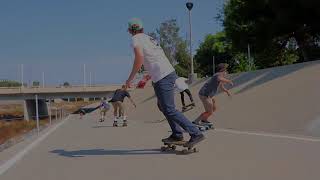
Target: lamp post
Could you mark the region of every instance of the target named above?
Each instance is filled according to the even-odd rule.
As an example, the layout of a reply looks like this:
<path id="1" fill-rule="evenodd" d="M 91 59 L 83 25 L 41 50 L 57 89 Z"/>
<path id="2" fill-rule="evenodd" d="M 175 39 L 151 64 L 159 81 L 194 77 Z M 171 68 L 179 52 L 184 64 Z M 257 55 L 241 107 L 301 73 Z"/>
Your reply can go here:
<path id="1" fill-rule="evenodd" d="M 196 79 L 197 78 L 195 73 L 194 72 L 194 66 L 192 52 L 192 33 L 191 16 L 191 11 L 193 7 L 193 3 L 191 2 L 187 2 L 186 5 L 187 8 L 189 13 L 189 48 L 190 52 L 191 68 L 191 72 L 189 78 L 189 79 L 191 83 L 195 81 Z"/>
<path id="2" fill-rule="evenodd" d="M 21 88 L 25 87 L 24 86 L 24 66 L 25 65 L 21 64 Z"/>
<path id="3" fill-rule="evenodd" d="M 83 87 L 86 87 L 86 64 L 83 64 Z"/>

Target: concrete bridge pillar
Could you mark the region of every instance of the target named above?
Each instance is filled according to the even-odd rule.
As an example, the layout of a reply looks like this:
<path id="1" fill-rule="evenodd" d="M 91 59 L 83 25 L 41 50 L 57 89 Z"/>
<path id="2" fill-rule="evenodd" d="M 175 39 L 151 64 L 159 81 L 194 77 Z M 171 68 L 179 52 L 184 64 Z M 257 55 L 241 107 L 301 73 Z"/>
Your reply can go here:
<path id="1" fill-rule="evenodd" d="M 36 119 L 36 103 L 35 99 L 28 99 L 24 101 L 24 116 L 25 120 Z M 48 117 L 48 107 L 45 99 L 38 99 L 38 101 L 39 115 L 40 119 L 46 117 Z"/>

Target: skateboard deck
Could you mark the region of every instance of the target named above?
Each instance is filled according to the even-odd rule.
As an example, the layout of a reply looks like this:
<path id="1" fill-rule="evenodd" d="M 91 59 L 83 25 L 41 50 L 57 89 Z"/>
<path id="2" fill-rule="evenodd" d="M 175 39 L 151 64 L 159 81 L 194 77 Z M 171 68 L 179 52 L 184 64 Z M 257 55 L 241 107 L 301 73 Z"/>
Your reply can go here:
<path id="1" fill-rule="evenodd" d="M 128 126 L 128 119 L 126 118 L 127 119 L 119 118 L 118 117 L 116 125 L 113 121 L 113 127 L 124 127 Z"/>
<path id="2" fill-rule="evenodd" d="M 188 104 L 190 105 L 186 105 L 185 108 L 182 108 L 182 112 L 185 112 L 190 110 L 194 108 L 195 105 L 193 104 Z"/>
<path id="3" fill-rule="evenodd" d="M 198 149 L 195 147 L 184 147 L 184 144 L 188 142 L 186 141 L 178 141 L 176 142 L 163 142 L 164 146 L 161 147 L 161 151 L 164 152 L 172 152 L 172 151 L 177 153 L 178 154 L 189 154 L 193 153 L 198 152 Z M 181 146 L 184 148 L 181 150 L 176 150 L 177 146 Z"/>
<path id="4" fill-rule="evenodd" d="M 214 127 L 213 124 L 207 124 L 203 123 L 201 124 L 197 125 L 199 124 L 195 124 L 199 129 L 201 131 L 206 131 L 212 129 L 213 131 Z"/>
<path id="5" fill-rule="evenodd" d="M 113 127 L 127 127 L 128 125 L 128 123 L 119 122 L 116 124 L 113 123 Z"/>

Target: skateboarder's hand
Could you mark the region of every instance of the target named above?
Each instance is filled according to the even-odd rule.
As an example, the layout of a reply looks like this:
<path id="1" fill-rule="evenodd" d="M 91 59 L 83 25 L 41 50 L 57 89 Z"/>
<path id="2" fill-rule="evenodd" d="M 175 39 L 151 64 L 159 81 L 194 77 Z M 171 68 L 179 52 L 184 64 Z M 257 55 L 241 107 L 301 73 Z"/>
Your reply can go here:
<path id="1" fill-rule="evenodd" d="M 229 84 L 232 86 L 234 86 L 234 83 L 231 81 Z"/>
<path id="2" fill-rule="evenodd" d="M 231 97 L 232 96 L 229 90 L 226 91 L 226 92 L 229 97 Z"/>
<path id="3" fill-rule="evenodd" d="M 130 88 L 131 86 L 131 81 L 127 80 L 125 86 L 126 84 L 126 88 Z"/>

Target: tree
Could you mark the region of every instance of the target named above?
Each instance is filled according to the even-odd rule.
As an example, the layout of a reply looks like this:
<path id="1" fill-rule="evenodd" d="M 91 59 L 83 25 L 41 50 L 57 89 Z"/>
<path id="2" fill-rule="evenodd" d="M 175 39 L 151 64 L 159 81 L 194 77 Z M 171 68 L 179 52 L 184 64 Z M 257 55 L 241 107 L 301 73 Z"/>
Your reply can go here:
<path id="1" fill-rule="evenodd" d="M 21 83 L 16 81 L 8 80 L 0 80 L 0 87 L 20 87 L 21 85 Z"/>
<path id="2" fill-rule="evenodd" d="M 219 64 L 220 63 L 228 63 L 231 65 L 233 65 L 232 61 L 231 63 L 232 57 L 231 50 L 232 46 L 230 41 L 226 36 L 225 32 L 219 32 L 215 34 L 210 34 L 206 36 L 204 42 L 202 42 L 197 50 L 195 57 L 196 66 L 196 70 L 200 75 L 204 76 L 213 74 L 213 56 L 215 59 L 215 65 Z"/>
<path id="3" fill-rule="evenodd" d="M 177 71 L 178 76 L 183 77 L 188 77 L 189 73 L 190 75 L 191 65 L 190 56 L 188 53 L 187 45 L 186 41 L 181 41 L 177 46 L 177 50 L 174 56 L 178 63 L 175 67 L 176 73 Z"/>
<path id="4" fill-rule="evenodd" d="M 299 52 L 301 61 L 307 61 L 315 57 L 312 56 L 316 50 L 312 52 L 308 51 L 312 46 L 315 49 L 319 49 L 319 44 L 317 44 L 320 30 L 320 26 L 318 20 L 320 17 L 320 13 L 319 9 L 320 5 L 320 1 L 305 0 L 284 0 L 280 1 L 276 0 L 263 0 L 259 1 L 249 0 L 229 0 L 224 7 L 222 19 L 227 36 L 231 39 L 234 49 L 243 53 L 249 43 L 254 51 L 254 55 L 257 56 L 264 57 L 264 59 L 256 58 L 261 67 L 268 67 L 277 64 L 287 58 L 292 52 L 287 50 L 287 46 L 291 39 L 294 38 L 298 47 L 293 52 Z"/>
<path id="5" fill-rule="evenodd" d="M 69 82 L 64 82 L 63 85 L 65 87 L 70 87 L 71 86 Z"/>
<path id="6" fill-rule="evenodd" d="M 187 44 L 185 40 L 179 36 L 179 34 L 180 28 L 178 27 L 176 19 L 170 19 L 172 20 L 168 20 L 161 23 L 159 28 L 154 32 L 148 33 L 148 35 L 152 37 L 159 42 L 160 42 L 160 45 L 164 51 L 164 52 L 172 65 L 174 66 L 176 71 L 179 76 L 182 76 L 187 77 L 190 71 L 191 66 L 190 61 L 190 57 L 188 53 Z"/>
<path id="7" fill-rule="evenodd" d="M 38 81 L 33 81 L 32 84 L 33 87 L 40 87 L 40 82 Z"/>
<path id="8" fill-rule="evenodd" d="M 161 23 L 159 29 L 156 30 L 159 38 L 160 45 L 163 49 L 170 62 L 173 64 L 176 64 L 177 62 L 176 58 L 175 60 L 175 56 L 177 49 L 178 45 L 183 41 L 181 37 L 179 37 L 179 32 L 180 28 L 178 27 L 176 19 L 170 19 L 172 20 L 168 20 Z"/>

